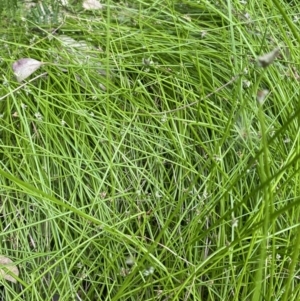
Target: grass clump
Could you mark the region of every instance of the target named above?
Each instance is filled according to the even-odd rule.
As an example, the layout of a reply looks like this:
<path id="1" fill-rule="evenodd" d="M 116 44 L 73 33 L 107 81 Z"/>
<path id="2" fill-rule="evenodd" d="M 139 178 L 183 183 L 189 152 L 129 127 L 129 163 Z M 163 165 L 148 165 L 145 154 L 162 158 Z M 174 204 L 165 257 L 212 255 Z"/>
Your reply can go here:
<path id="1" fill-rule="evenodd" d="M 3 300 L 187 300 L 298 300 L 299 296 L 299 152 L 298 121 L 299 65 L 297 5 L 275 1 L 245 3 L 240 1 L 215 2 L 137 1 L 130 4 L 107 1 L 102 10 L 84 11 L 77 3 L 54 10 L 36 7 L 32 11 L 19 8 L 9 29 L 1 33 L 2 48 L 1 125 L 1 254 L 12 259 L 19 268 L 20 274 L 15 285 L 4 281 L 1 292 Z M 10 65 L 20 58 L 33 58 L 46 64 L 25 83 L 16 83 Z M 258 66 L 257 58 L 280 47 L 272 64 L 264 68 Z M 37 19 L 43 11 L 57 11 L 52 20 Z"/>

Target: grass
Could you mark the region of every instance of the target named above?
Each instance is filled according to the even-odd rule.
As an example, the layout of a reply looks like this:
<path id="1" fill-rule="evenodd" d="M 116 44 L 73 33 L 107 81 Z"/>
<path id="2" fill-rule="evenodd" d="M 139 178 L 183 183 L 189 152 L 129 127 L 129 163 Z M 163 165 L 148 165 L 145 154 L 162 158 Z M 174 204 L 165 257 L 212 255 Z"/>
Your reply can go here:
<path id="1" fill-rule="evenodd" d="M 102 11 L 83 11 L 78 4 L 55 11 L 50 21 L 41 13 L 50 11 L 48 6 L 37 6 L 25 13 L 19 8 L 12 21 L 2 18 L 10 26 L 1 32 L 1 64 L 2 76 L 0 112 L 1 174 L 1 254 L 13 260 L 20 272 L 15 284 L 2 279 L 1 300 L 206 300 L 256 301 L 261 300 L 299 301 L 299 247 L 300 243 L 299 220 L 299 159 L 300 155 L 299 124 L 299 4 L 278 1 L 226 1 L 142 1 L 138 0 L 127 3 L 107 0 Z M 14 78 L 11 63 L 26 56 L 47 63 L 21 86 Z M 280 56 L 267 68 L 258 67 L 257 58 L 280 45 Z M 257 102 L 257 94 L 264 89 L 268 91 L 262 105 Z"/>

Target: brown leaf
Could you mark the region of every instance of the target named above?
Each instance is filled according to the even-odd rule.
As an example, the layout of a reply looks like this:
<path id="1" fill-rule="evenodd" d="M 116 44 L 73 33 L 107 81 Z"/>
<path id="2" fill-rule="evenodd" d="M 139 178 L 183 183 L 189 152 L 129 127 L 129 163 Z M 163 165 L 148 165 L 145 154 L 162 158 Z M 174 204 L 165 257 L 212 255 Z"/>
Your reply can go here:
<path id="1" fill-rule="evenodd" d="M 83 4 L 82 4 L 84 9 L 91 10 L 102 9 L 102 4 L 97 0 L 84 0 Z"/>
<path id="2" fill-rule="evenodd" d="M 15 278 L 8 273 L 7 270 L 13 274 L 17 276 L 19 276 L 19 271 L 15 264 L 14 264 L 12 260 L 2 255 L 0 255 L 0 278 L 3 278 L 11 282 L 15 283 L 17 282 Z"/>
<path id="3" fill-rule="evenodd" d="M 258 62 L 261 67 L 265 68 L 269 66 L 269 65 L 273 63 L 273 62 L 279 54 L 280 52 L 280 48 L 278 47 L 274 49 L 274 50 L 259 57 L 258 58 Z"/>
<path id="4" fill-rule="evenodd" d="M 260 89 L 257 93 L 257 100 L 259 104 L 263 104 L 264 101 L 266 97 L 269 93 L 269 90 L 265 89 L 261 90 Z"/>
<path id="5" fill-rule="evenodd" d="M 27 78 L 28 77 L 43 65 L 44 63 L 41 62 L 37 60 L 29 58 L 23 58 L 13 63 L 12 67 L 15 75 L 18 82 L 20 82 Z"/>

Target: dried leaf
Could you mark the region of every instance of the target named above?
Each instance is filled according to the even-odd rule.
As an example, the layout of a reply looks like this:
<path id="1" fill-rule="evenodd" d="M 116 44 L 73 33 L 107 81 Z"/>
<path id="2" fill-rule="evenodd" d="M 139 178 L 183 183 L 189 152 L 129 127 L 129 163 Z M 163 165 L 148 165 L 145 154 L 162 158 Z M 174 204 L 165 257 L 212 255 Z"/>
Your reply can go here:
<path id="1" fill-rule="evenodd" d="M 266 97 L 269 93 L 269 90 L 265 89 L 261 90 L 260 89 L 257 93 L 257 97 L 256 97 L 259 104 L 263 104 L 264 101 Z"/>
<path id="2" fill-rule="evenodd" d="M 59 35 L 61 36 L 57 36 L 57 39 L 66 47 L 75 48 L 82 51 L 87 51 L 91 50 L 91 47 L 84 41 L 77 41 L 74 39 L 68 36 L 64 35 Z"/>
<path id="3" fill-rule="evenodd" d="M 19 276 L 19 271 L 15 264 L 14 264 L 12 260 L 2 255 L 0 255 L 0 278 L 3 278 L 14 283 L 16 283 L 17 282 L 15 278 L 8 274 L 7 270 L 9 271 L 17 276 Z"/>
<path id="4" fill-rule="evenodd" d="M 41 62 L 37 60 L 29 58 L 23 58 L 13 63 L 12 67 L 15 75 L 18 82 L 20 82 L 27 78 L 28 77 L 43 65 L 44 63 Z"/>
<path id="5" fill-rule="evenodd" d="M 273 62 L 279 54 L 280 50 L 280 48 L 278 47 L 274 49 L 274 50 L 259 57 L 258 58 L 258 62 L 261 67 L 265 68 L 269 66 L 269 65 L 273 63 Z"/>
<path id="6" fill-rule="evenodd" d="M 102 4 L 97 0 L 84 0 L 83 4 L 83 8 L 89 10 L 103 9 L 102 8 Z"/>

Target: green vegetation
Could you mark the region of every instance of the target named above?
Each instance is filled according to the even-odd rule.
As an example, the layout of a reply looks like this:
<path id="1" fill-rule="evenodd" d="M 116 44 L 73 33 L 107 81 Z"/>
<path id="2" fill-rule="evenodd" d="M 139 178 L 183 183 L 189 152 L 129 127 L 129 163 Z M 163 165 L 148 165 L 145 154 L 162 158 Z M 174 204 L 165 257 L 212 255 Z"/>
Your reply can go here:
<path id="1" fill-rule="evenodd" d="M 49 0 L 31 7 L 16 6 L 13 12 L 2 6 L 1 46 L 0 131 L 1 150 L 0 183 L 1 255 L 9 257 L 17 266 L 20 273 L 15 284 L 2 278 L 1 300 L 94 300 L 121 301 L 125 300 L 268 301 L 295 301 L 300 299 L 299 230 L 300 213 L 299 62 L 299 33 L 300 23 L 299 4 L 280 0 L 250 1 L 214 1 L 134 0 L 126 2 L 106 0 L 102 10 L 84 10 L 78 0 L 64 7 Z M 46 64 L 22 83 L 16 82 L 11 65 L 20 58 L 33 58 Z M 280 47 L 267 68 L 260 67 L 256 59 Z"/>

